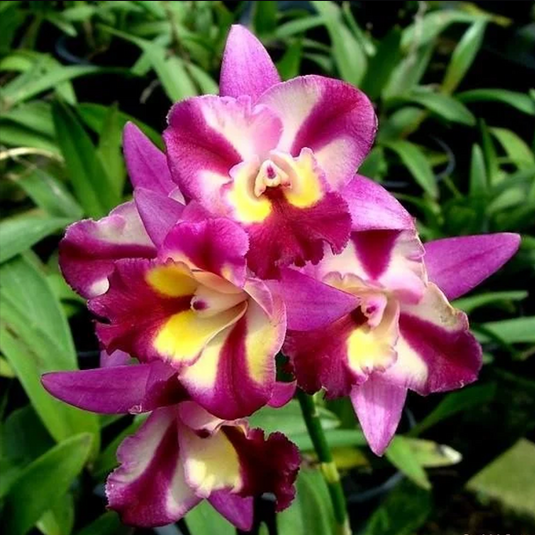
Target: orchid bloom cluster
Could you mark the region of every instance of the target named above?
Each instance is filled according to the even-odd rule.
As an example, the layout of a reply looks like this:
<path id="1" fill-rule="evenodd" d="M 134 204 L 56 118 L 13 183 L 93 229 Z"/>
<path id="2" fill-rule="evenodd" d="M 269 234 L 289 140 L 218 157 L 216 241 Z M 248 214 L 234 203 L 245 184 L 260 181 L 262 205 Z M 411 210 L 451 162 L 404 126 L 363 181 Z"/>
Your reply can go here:
<path id="1" fill-rule="evenodd" d="M 296 385 L 308 393 L 324 390 L 328 399 L 349 395 L 372 451 L 381 455 L 396 432 L 408 389 L 423 395 L 459 388 L 475 380 L 481 365 L 481 348 L 469 330 L 466 315 L 449 304 L 500 268 L 518 249 L 518 235 L 500 234 L 447 239 L 421 244 L 413 218 L 384 188 L 355 172 L 372 146 L 377 125 L 373 107 L 365 95 L 347 83 L 318 76 L 302 76 L 283 83 L 262 44 L 241 25 L 230 31 L 221 69 L 220 96 L 193 97 L 172 106 L 164 136 L 166 153 L 159 151 L 133 123 L 124 128 L 124 152 L 135 196 L 100 221 L 84 220 L 70 226 L 59 249 L 62 274 L 98 318 L 96 332 L 104 350 L 100 369 L 45 374 L 43 384 L 51 394 L 73 405 L 99 413 L 151 413 L 136 434 L 126 439 L 118 450 L 119 465 L 106 482 L 109 507 L 119 512 L 124 522 L 140 526 L 156 526 L 176 521 L 204 498 L 241 530 L 252 528 L 254 497 L 270 491 L 276 498 L 278 511 L 290 505 L 300 461 L 297 449 L 284 435 L 250 428 L 245 418 L 266 405 L 280 407 L 292 398 Z M 277 382 L 275 357 L 281 350 L 289 359 L 295 382 Z"/>

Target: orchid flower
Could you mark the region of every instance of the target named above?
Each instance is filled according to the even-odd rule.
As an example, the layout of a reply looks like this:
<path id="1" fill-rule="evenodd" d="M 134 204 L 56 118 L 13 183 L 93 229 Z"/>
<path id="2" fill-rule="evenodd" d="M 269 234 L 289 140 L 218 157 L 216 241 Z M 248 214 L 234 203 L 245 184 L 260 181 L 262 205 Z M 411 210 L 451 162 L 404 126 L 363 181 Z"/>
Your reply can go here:
<path id="1" fill-rule="evenodd" d="M 246 28 L 239 26 L 232 26 L 225 49 L 221 71 L 220 96 L 209 95 L 187 99 L 174 105 L 168 117 L 169 126 L 164 134 L 171 176 L 187 199 L 199 202 L 212 215 L 228 217 L 240 224 L 249 234 L 248 266 L 260 277 L 277 277 L 279 267 L 292 264 L 303 265 L 307 260 L 316 263 L 322 258 L 325 244 L 338 254 L 348 241 L 351 221 L 343 192 L 370 149 L 376 130 L 376 118 L 371 104 L 364 94 L 347 83 L 319 76 L 302 76 L 282 83 L 274 65 L 263 46 Z"/>
<path id="2" fill-rule="evenodd" d="M 70 226 L 60 247 L 60 264 L 66 280 L 82 295 L 89 298 L 88 307 L 102 320 L 96 325 L 100 342 L 110 351 L 123 350 L 143 362 L 159 360 L 169 363 L 176 370 L 176 377 L 195 400 L 215 416 L 231 420 L 251 414 L 272 398 L 275 382 L 275 356 L 282 344 L 286 328 L 284 307 L 281 298 L 251 273 L 246 264 L 249 243 L 247 234 L 237 223 L 219 218 L 207 219 L 202 209 L 191 202 L 185 209 L 175 184 L 170 180 L 164 155 L 132 124 L 125 130 L 125 155 L 135 194 L 135 200 L 122 205 L 100 221 L 85 220 Z"/>
<path id="3" fill-rule="evenodd" d="M 249 428 L 246 420 L 224 420 L 217 418 L 189 399 L 186 393 L 174 379 L 175 369 L 160 361 L 144 364 L 127 365 L 128 354 L 116 352 L 105 360 L 103 369 L 44 374 L 42 384 L 53 395 L 77 407 L 101 413 L 152 412 L 135 434 L 125 439 L 119 448 L 117 454 L 120 465 L 107 479 L 106 490 L 109 507 L 119 513 L 124 523 L 142 527 L 153 527 L 176 522 L 203 499 L 207 499 L 211 505 L 239 529 L 249 532 L 253 523 L 253 498 L 265 492 L 274 493 L 277 502 L 276 509 L 281 511 L 289 505 L 295 495 L 294 484 L 300 461 L 296 446 L 280 433 L 273 433 L 266 439 L 262 430 Z"/>
<path id="4" fill-rule="evenodd" d="M 371 449 L 381 455 L 391 440 L 399 423 L 408 389 L 423 395 L 460 388 L 476 379 L 481 366 L 481 347 L 470 332 L 466 315 L 448 302 L 467 292 L 501 267 L 518 250 L 519 235 L 506 233 L 443 239 L 422 244 L 412 223 L 403 208 L 391 198 L 388 209 L 369 213 L 363 206 L 363 196 L 347 198 L 353 212 L 359 215 L 359 230 L 352 232 L 348 245 L 340 255 L 326 254 L 318 266 L 309 266 L 300 272 L 285 268 L 280 282 L 282 294 L 292 296 L 287 302 L 289 332 L 283 350 L 290 357 L 299 386 L 310 394 L 324 388 L 329 399 L 349 395 Z M 331 310 L 329 316 L 320 317 L 316 309 L 320 305 Z M 319 281 L 329 287 L 329 291 L 318 286 Z"/>

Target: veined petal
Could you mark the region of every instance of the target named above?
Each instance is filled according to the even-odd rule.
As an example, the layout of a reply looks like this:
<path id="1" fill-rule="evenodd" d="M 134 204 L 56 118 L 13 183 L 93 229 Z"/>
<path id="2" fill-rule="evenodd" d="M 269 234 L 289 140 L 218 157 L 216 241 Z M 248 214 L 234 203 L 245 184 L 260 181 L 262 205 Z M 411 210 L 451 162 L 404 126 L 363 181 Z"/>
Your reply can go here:
<path id="1" fill-rule="evenodd" d="M 247 234 L 240 226 L 227 219 L 217 218 L 196 223 L 184 222 L 175 226 L 169 233 L 160 252 L 160 256 L 164 259 L 171 258 L 176 261 L 183 262 L 193 270 L 198 270 L 211 273 L 220 276 L 238 287 L 244 287 L 246 272 L 246 263 L 245 258 L 249 245 Z"/>
<path id="2" fill-rule="evenodd" d="M 380 230 L 371 230 L 352 233 L 347 247 L 338 255 L 327 254 L 319 265 L 317 271 L 317 277 L 324 278 L 330 273 L 337 273 L 342 276 L 347 275 L 358 277 L 364 282 L 395 293 L 404 300 L 411 302 L 417 302 L 425 292 L 426 274 L 423 259 L 423 247 L 415 231 Z"/>
<path id="3" fill-rule="evenodd" d="M 44 374 L 41 379 L 43 385 L 48 392 L 59 399 L 76 407 L 99 413 L 111 414 L 147 412 L 161 406 L 171 405 L 186 398 L 185 393 L 176 378 L 176 370 L 162 363 L 150 363 L 152 364 L 124 365 L 87 370 L 66 372 L 56 372 Z"/>
<path id="4" fill-rule="evenodd" d="M 247 225 L 250 246 L 248 256 L 249 267 L 261 278 L 276 278 L 279 274 L 279 268 L 293 264 L 303 266 L 308 261 L 316 264 L 323 258 L 325 245 L 329 245 L 335 255 L 342 251 L 348 240 L 351 222 L 346 203 L 338 193 L 332 192 L 323 193 L 322 198 L 310 207 L 300 208 L 288 202 L 281 191 L 276 190 L 269 196 L 274 208 L 271 214 L 264 221 Z"/>
<path id="5" fill-rule="evenodd" d="M 226 420 L 232 420 L 249 415 L 267 403 L 272 397 L 275 380 L 275 356 L 282 344 L 286 329 L 284 308 L 279 299 L 274 299 L 274 313 L 270 316 L 255 302 L 250 298 L 246 314 L 237 322 L 210 341 L 197 361 L 181 373 L 180 380 L 192 398 L 212 414 Z"/>
<path id="6" fill-rule="evenodd" d="M 274 493 L 277 500 L 277 512 L 290 505 L 295 493 L 293 485 L 300 463 L 300 458 L 296 447 L 282 433 L 273 433 L 266 441 L 263 430 L 257 429 L 251 430 L 241 426 L 223 426 L 217 434 L 202 438 L 186 428 L 179 435 L 180 448 L 184 455 L 184 466 L 186 480 L 199 496 L 208 497 L 213 493 L 224 489 L 242 496 L 258 496 L 266 492 Z"/>
<path id="7" fill-rule="evenodd" d="M 221 215 L 225 209 L 221 202 L 219 191 L 222 185 L 230 181 L 230 170 L 240 162 L 263 157 L 277 145 L 282 127 L 279 118 L 265 106 L 253 106 L 250 97 L 241 97 L 237 99 L 226 97 L 204 96 L 185 100 L 174 105 L 168 117 L 169 126 L 164 133 L 169 165 L 174 180 L 187 198 L 197 200 L 214 213 Z"/>
<path id="8" fill-rule="evenodd" d="M 131 360 L 131 356 L 124 352 L 119 350 L 113 352 L 109 354 L 106 350 L 100 352 L 99 364 L 101 368 L 105 368 L 110 367 L 119 366 L 128 364 Z"/>
<path id="9" fill-rule="evenodd" d="M 357 308 L 358 298 L 351 294 L 328 285 L 314 278 L 290 268 L 283 268 L 281 272 L 281 277 L 279 283 L 279 291 L 285 302 L 289 329 L 303 331 L 321 328 L 344 316 Z"/>
<path id="10" fill-rule="evenodd" d="M 268 406 L 275 408 L 280 408 L 286 405 L 293 397 L 295 393 L 297 387 L 297 383 L 295 380 L 290 382 L 281 382 L 277 381 L 275 384 L 273 393 L 272 397 L 268 403 Z"/>
<path id="11" fill-rule="evenodd" d="M 277 148 L 296 156 L 305 146 L 313 151 L 319 165 L 325 172 L 328 183 L 335 189 L 339 189 L 349 182 L 368 153 L 374 140 L 377 124 L 376 117 L 371 103 L 363 93 L 347 83 L 319 76 L 312 75 L 299 77 L 271 87 L 260 97 L 259 101 L 278 113 L 283 125 L 283 134 Z"/>
<path id="12" fill-rule="evenodd" d="M 352 220 L 352 231 L 381 230 L 411 230 L 415 228 L 414 219 L 394 196 L 380 185 L 361 175 L 356 175 L 341 192 L 348 205 Z"/>
<path id="13" fill-rule="evenodd" d="M 259 40 L 246 28 L 240 25 L 233 25 L 228 36 L 222 61 L 220 81 L 220 96 L 238 97 L 244 95 L 250 96 L 254 102 L 266 89 L 281 81 L 278 72 L 267 52 Z"/>
<path id="14" fill-rule="evenodd" d="M 192 363 L 198 358 L 206 344 L 221 331 L 238 320 L 245 310 L 245 303 L 209 317 L 200 317 L 191 307 L 191 301 L 198 285 L 187 265 L 170 261 L 164 264 L 154 261 L 138 259 L 118 261 L 114 272 L 110 278 L 110 288 L 106 294 L 90 301 L 89 306 L 94 313 L 108 320 L 109 324 L 101 323 L 97 325 L 97 334 L 108 350 L 120 349 L 144 361 L 163 360 L 178 368 Z"/>
<path id="15" fill-rule="evenodd" d="M 275 511 L 280 512 L 290 505 L 295 495 L 294 483 L 300 466 L 301 459 L 297 447 L 281 433 L 277 432 L 270 434 L 266 440 L 263 429 L 251 429 L 244 433 L 240 427 L 225 427 L 224 429 L 229 439 L 239 456 L 242 476 L 242 487 L 239 492 L 242 496 L 253 495 L 260 495 L 267 492 L 275 494 L 276 504 Z"/>
<path id="16" fill-rule="evenodd" d="M 246 420 L 236 420 L 232 422 L 228 422 L 213 415 L 196 403 L 192 401 L 184 401 L 178 407 L 178 414 L 181 422 L 201 437 L 211 436 L 219 430 L 221 426 L 230 424 L 237 425 L 244 425 Z"/>
<path id="17" fill-rule="evenodd" d="M 437 240 L 425 244 L 425 261 L 430 281 L 434 282 L 450 300 L 459 297 L 472 289 L 503 266 L 516 252 L 520 243 L 520 235 L 511 233 L 498 233 L 493 234 L 474 236 L 467 236 Z"/>
<path id="18" fill-rule="evenodd" d="M 120 465 L 109 477 L 106 486 L 106 492 L 110 508 L 118 512 L 123 523 L 144 527 L 154 527 L 176 522 L 201 500 L 186 483 L 177 436 L 178 428 L 175 408 L 165 408 L 154 411 L 148 419 L 134 435 L 124 440 L 118 450 L 117 455 Z"/>
<path id="19" fill-rule="evenodd" d="M 178 201 L 184 202 L 184 198 L 176 189 L 176 185 L 173 181 L 169 171 L 165 154 L 156 147 L 135 124 L 129 122 L 124 126 L 123 139 L 124 154 L 129 175 L 134 188 L 142 187 L 161 194 L 167 196 L 173 193 L 174 198 Z"/>
<path id="20" fill-rule="evenodd" d="M 91 220 L 83 220 L 69 226 L 59 248 L 60 256 L 60 266 L 63 274 L 68 283 L 81 295 L 88 298 L 94 297 L 106 292 L 109 286 L 108 278 L 113 270 L 115 261 L 122 258 L 150 258 L 156 255 L 156 250 L 145 230 L 134 203 L 127 202 L 114 209 L 109 215 L 97 221 Z"/>
<path id="21" fill-rule="evenodd" d="M 166 236 L 173 227 L 179 222 L 184 211 L 184 205 L 173 199 L 158 192 L 139 187 L 134 192 L 134 197 L 136 205 L 145 228 L 153 243 L 158 247 L 162 245 Z"/>
<path id="22" fill-rule="evenodd" d="M 208 500 L 211 505 L 223 516 L 239 529 L 247 532 L 252 530 L 254 517 L 254 499 L 251 497 L 243 497 L 226 490 L 212 492 Z"/>
<path id="23" fill-rule="evenodd" d="M 289 332 L 284 347 L 284 353 L 290 357 L 299 386 L 309 393 L 313 393 L 325 387 L 329 399 L 348 395 L 354 385 L 364 383 L 372 373 L 385 370 L 394 364 L 396 357 L 395 347 L 398 334 L 397 323 L 399 314 L 398 303 L 394 300 L 389 300 L 379 325 L 373 328 L 370 327 L 364 314 L 359 308 L 328 325 L 316 330 Z"/>
<path id="24" fill-rule="evenodd" d="M 391 441 L 399 424 L 402 414 L 403 407 L 406 399 L 407 389 L 383 382 L 373 376 L 361 385 L 353 387 L 351 394 L 351 400 L 363 431 L 372 451 L 377 455 L 382 455 Z"/>
<path id="25" fill-rule="evenodd" d="M 481 347 L 468 329 L 468 320 L 464 313 L 451 307 L 446 298 L 434 284 L 430 283 L 422 300 L 417 305 L 403 305 L 399 320 L 400 335 L 396 348 L 398 355 L 397 362 L 382 375 L 382 379 L 396 385 L 413 390 L 423 395 L 460 388 L 476 380 L 482 361 Z"/>

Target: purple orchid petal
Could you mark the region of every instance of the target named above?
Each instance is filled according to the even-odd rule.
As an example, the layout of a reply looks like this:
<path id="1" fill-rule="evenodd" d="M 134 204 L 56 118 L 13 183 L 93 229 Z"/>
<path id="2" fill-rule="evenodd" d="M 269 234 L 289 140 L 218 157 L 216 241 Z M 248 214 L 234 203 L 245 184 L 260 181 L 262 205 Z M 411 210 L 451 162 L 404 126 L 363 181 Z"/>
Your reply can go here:
<path id="1" fill-rule="evenodd" d="M 134 188 L 142 187 L 161 194 L 167 196 L 173 192 L 176 199 L 183 202 L 184 200 L 181 194 L 176 191 L 176 185 L 171 178 L 165 154 L 156 147 L 154 145 L 137 126 L 130 122 L 125 125 L 123 136 L 123 142 L 125 159 L 130 178 Z"/>
<path id="2" fill-rule="evenodd" d="M 267 52 L 261 43 L 251 32 L 241 25 L 233 25 L 228 36 L 222 61 L 220 83 L 220 96 L 238 97 L 242 95 L 248 95 L 255 101 L 266 89 L 281 81 L 277 70 Z"/>
<path id="3" fill-rule="evenodd" d="M 134 195 L 136 205 L 145 228 L 153 243 L 158 247 L 162 245 L 168 233 L 181 219 L 182 214 L 184 210 L 184 205 L 169 197 L 158 192 L 139 187 L 135 190 Z"/>
<path id="4" fill-rule="evenodd" d="M 396 346 L 398 357 L 397 362 L 382 375 L 383 380 L 415 391 L 422 395 L 426 395 L 432 392 L 442 392 L 460 388 L 476 380 L 482 364 L 482 348 L 468 329 L 468 320 L 464 313 L 451 307 L 444 296 L 434 284 L 430 283 L 425 295 L 418 304 L 402 306 L 399 323 L 400 337 Z"/>
<path id="5" fill-rule="evenodd" d="M 371 103 L 364 94 L 349 84 L 337 80 L 312 75 L 300 77 L 273 86 L 262 95 L 258 101 L 278 113 L 283 125 L 283 133 L 277 148 L 296 156 L 305 146 L 313 151 L 319 165 L 326 174 L 327 182 L 336 190 L 340 189 L 352 179 L 359 166 L 367 155 L 373 142 L 377 126 L 377 120 Z"/>
<path id="6" fill-rule="evenodd" d="M 77 407 L 98 413 L 111 414 L 147 412 L 161 406 L 173 404 L 186 397 L 176 378 L 176 371 L 162 363 L 154 364 L 117 366 L 80 371 L 47 373 L 42 376 L 42 384 L 49 393 L 65 402 Z"/>
<path id="7" fill-rule="evenodd" d="M 228 97 L 203 96 L 185 100 L 174 105 L 168 117 L 169 126 L 164 133 L 169 166 L 173 179 L 187 198 L 199 201 L 213 213 L 221 215 L 224 208 L 221 203 L 220 192 L 221 187 L 230 181 L 230 169 L 244 161 L 250 161 L 256 158 L 265 159 L 269 151 L 277 145 L 281 131 L 281 123 L 276 114 L 264 106 L 253 106 L 249 97 L 232 98 Z"/>
<path id="8" fill-rule="evenodd" d="M 106 492 L 110 508 L 118 512 L 123 523 L 143 527 L 153 527 L 165 525 L 175 522 L 181 518 L 201 500 L 186 483 L 182 464 L 179 457 L 178 428 L 176 412 L 173 407 L 155 410 L 148 419 L 134 435 L 125 439 L 119 448 L 117 454 L 120 465 L 107 479 Z"/>
<path id="9" fill-rule="evenodd" d="M 243 497 L 225 490 L 213 492 L 208 499 L 209 503 L 223 516 L 236 527 L 242 531 L 248 532 L 252 530 L 254 517 L 254 499 L 251 497 Z"/>
<path id="10" fill-rule="evenodd" d="M 377 455 L 382 455 L 392 440 L 400 420 L 408 389 L 384 383 L 372 376 L 366 382 L 361 385 L 353 387 L 351 394 L 351 400 L 366 438 L 373 452 Z"/>
<path id="11" fill-rule="evenodd" d="M 225 420 L 233 420 L 247 416 L 267 404 L 272 397 L 275 383 L 275 356 L 282 344 L 286 330 L 284 308 L 280 300 L 274 299 L 273 313 L 269 315 L 255 301 L 249 301 L 247 311 L 235 324 L 223 331 L 209 342 L 199 359 L 181 373 L 180 378 L 190 397 L 211 413 Z"/>
<path id="12" fill-rule="evenodd" d="M 110 354 L 105 351 L 101 351 L 100 356 L 100 360 L 99 364 L 101 368 L 120 366 L 128 364 L 131 360 L 131 356 L 123 351 L 117 350 Z"/>
<path id="13" fill-rule="evenodd" d="M 238 287 L 243 287 L 246 275 L 246 267 L 245 256 L 248 250 L 249 242 L 246 232 L 238 225 L 229 220 L 218 218 L 195 223 L 186 222 L 176 225 L 169 233 L 160 252 L 160 256 L 165 260 L 171 258 L 176 261 L 184 262 L 194 270 L 200 270 L 220 276 Z"/>
<path id="14" fill-rule="evenodd" d="M 348 205 L 352 219 L 352 231 L 382 230 L 411 230 L 415 228 L 414 219 L 394 196 L 389 193 L 386 189 L 364 176 L 356 175 L 341 192 Z"/>
<path id="15" fill-rule="evenodd" d="M 280 293 L 284 298 L 287 316 L 288 328 L 292 330 L 305 331 L 321 328 L 344 316 L 356 308 L 358 304 L 358 298 L 353 295 L 323 283 L 316 279 L 292 269 L 281 269 L 281 275 L 279 283 Z"/>
<path id="16" fill-rule="evenodd" d="M 498 233 L 485 235 L 467 236 L 437 240 L 425 244 L 425 261 L 430 281 L 434 282 L 450 300 L 455 299 L 469 291 L 498 270 L 514 255 L 520 245 L 520 235 L 511 233 Z"/>
<path id="17" fill-rule="evenodd" d="M 297 385 L 297 381 L 286 382 L 288 383 L 280 382 L 276 382 L 275 385 L 272 397 L 268 403 L 268 406 L 275 408 L 280 408 L 284 406 L 291 401 L 295 393 Z"/>
<path id="18" fill-rule="evenodd" d="M 352 233 L 347 247 L 339 255 L 327 254 L 316 269 L 316 276 L 322 279 L 329 274 L 336 273 L 343 277 L 348 275 L 357 277 L 368 284 L 384 288 L 407 301 L 416 302 L 420 299 L 425 290 L 426 277 L 423 259 L 424 250 L 416 232 L 412 230 L 370 230 Z"/>
<path id="19" fill-rule="evenodd" d="M 145 230 L 134 203 L 128 202 L 117 207 L 106 217 L 98 221 L 88 220 L 82 220 L 68 227 L 59 249 L 61 270 L 66 280 L 78 293 L 87 298 L 94 297 L 103 293 L 109 288 L 108 278 L 114 268 L 115 261 L 122 258 L 150 258 L 156 255 L 156 250 Z"/>

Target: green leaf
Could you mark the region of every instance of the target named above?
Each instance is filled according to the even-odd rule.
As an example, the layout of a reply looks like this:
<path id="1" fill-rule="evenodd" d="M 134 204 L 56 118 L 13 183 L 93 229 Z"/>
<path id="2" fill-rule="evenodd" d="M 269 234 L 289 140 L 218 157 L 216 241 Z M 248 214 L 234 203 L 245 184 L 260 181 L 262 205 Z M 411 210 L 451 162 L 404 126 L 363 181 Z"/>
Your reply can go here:
<path id="1" fill-rule="evenodd" d="M 332 51 L 335 63 L 342 78 L 353 85 L 359 85 L 366 71 L 367 65 L 367 58 L 361 44 L 344 24 L 341 19 L 341 12 L 339 8 L 334 2 L 313 1 L 312 3 L 320 15 L 324 17 L 325 23 L 331 39 L 332 45 Z"/>
<path id="2" fill-rule="evenodd" d="M 412 481 L 422 488 L 427 490 L 431 489 L 431 484 L 426 473 L 412 449 L 408 439 L 401 436 L 395 436 L 385 453 L 386 458 Z"/>
<path id="3" fill-rule="evenodd" d="M 27 83 L 21 84 L 15 88 L 10 84 L 6 85 L 0 92 L 0 98 L 5 108 L 10 108 L 43 92 L 55 89 L 63 82 L 83 76 L 98 74 L 110 69 L 104 69 L 94 66 L 63 66 L 59 65 L 44 74 L 31 78 Z"/>
<path id="4" fill-rule="evenodd" d="M 63 218 L 43 216 L 31 213 L 28 213 L 0 221 L 0 264 L 12 258 L 18 254 L 28 249 L 46 237 L 59 231 L 72 222 L 72 218 Z"/>
<path id="5" fill-rule="evenodd" d="M 460 463 L 462 459 L 462 455 L 451 447 L 428 440 L 403 437 L 405 442 L 410 448 L 414 457 L 420 466 L 429 468 L 449 466 Z"/>
<path id="6" fill-rule="evenodd" d="M 519 301 L 526 299 L 529 295 L 527 291 L 501 291 L 499 292 L 491 292 L 468 297 L 455 300 L 452 304 L 457 308 L 458 308 L 469 314 L 475 310 L 475 309 L 493 304 L 503 304 L 504 302 Z"/>
<path id="7" fill-rule="evenodd" d="M 276 516 L 278 535 L 295 535 L 299 534 L 314 535 L 333 535 L 337 533 L 332 505 L 324 478 L 319 471 L 301 468 L 296 483 L 296 497 L 289 508 Z"/>
<path id="8" fill-rule="evenodd" d="M 463 92 L 456 95 L 456 98 L 465 103 L 485 101 L 494 102 L 500 102 L 513 107 L 524 113 L 531 115 L 535 115 L 535 100 L 528 95 L 503 89 L 475 89 L 469 91 Z"/>
<path id="9" fill-rule="evenodd" d="M 486 20 L 478 20 L 472 24 L 462 37 L 454 51 L 452 57 L 445 74 L 444 80 L 442 84 L 442 90 L 447 93 L 451 93 L 455 90 L 462 80 L 472 64 L 482 44 L 487 22 Z"/>
<path id="10" fill-rule="evenodd" d="M 100 136 L 103 131 L 107 114 L 108 114 L 108 107 L 99 104 L 87 103 L 83 103 L 77 106 L 77 112 L 88 127 Z M 134 117 L 123 112 L 119 112 L 119 116 L 121 123 L 121 131 L 126 123 L 130 121 L 137 125 L 151 140 L 154 143 L 162 150 L 163 144 L 161 136 L 158 132 L 151 127 L 143 123 Z"/>
<path id="11" fill-rule="evenodd" d="M 403 163 L 414 177 L 416 181 L 429 196 L 433 198 L 438 198 L 438 189 L 432 169 L 423 151 L 416 145 L 410 142 L 403 140 L 385 142 L 386 147 L 394 151 L 400 158 Z"/>
<path id="12" fill-rule="evenodd" d="M 279 431 L 291 437 L 295 435 L 306 433 L 306 425 L 303 419 L 300 407 L 297 400 L 292 400 L 283 407 L 277 409 L 269 407 L 264 407 L 252 415 L 249 419 L 249 424 L 253 427 L 259 427 L 263 429 L 268 433 Z M 320 407 L 318 409 L 322 423 L 323 429 L 333 429 L 339 425 L 339 420 L 332 412 Z"/>
<path id="13" fill-rule="evenodd" d="M 235 535 L 236 531 L 233 525 L 217 512 L 207 501 L 204 500 L 186 514 L 184 519 L 190 535 L 205 535 L 209 533 L 217 533 L 217 535 Z"/>
<path id="14" fill-rule="evenodd" d="M 0 346 L 45 426 L 57 442 L 78 433 L 89 432 L 95 435 L 94 446 L 98 452 L 99 425 L 96 415 L 85 412 L 60 402 L 46 392 L 40 382 L 40 374 L 51 371 L 76 369 L 76 357 L 69 327 L 60 305 L 43 273 L 31 262 L 24 258 L 18 257 L 1 266 L 0 273 L 2 284 L 0 288 L 2 327 L 0 331 Z"/>
<path id="15" fill-rule="evenodd" d="M 494 144 L 491 138 L 489 130 L 484 120 L 479 120 L 479 126 L 481 131 L 482 145 L 489 183 L 492 185 L 496 184 L 501 181 L 503 174 L 500 170 Z"/>
<path id="16" fill-rule="evenodd" d="M 469 23 L 480 20 L 487 20 L 490 18 L 481 14 L 475 15 L 458 10 L 452 9 L 450 10 L 442 10 L 431 12 L 420 18 L 417 16 L 415 22 L 406 28 L 403 33 L 402 40 L 402 47 L 406 49 L 413 45 L 421 46 L 432 41 L 449 26 L 454 23 Z"/>
<path id="17" fill-rule="evenodd" d="M 311 16 L 304 18 L 300 18 L 281 24 L 275 29 L 274 36 L 278 39 L 286 39 L 297 34 L 301 34 L 312 28 L 324 25 L 325 23 L 325 17 L 321 16 Z"/>
<path id="18" fill-rule="evenodd" d="M 425 111 L 418 107 L 408 106 L 404 106 L 396 110 L 387 118 L 383 121 L 378 133 L 378 142 L 382 143 L 400 138 L 405 138 L 417 129 L 425 115 Z"/>
<path id="19" fill-rule="evenodd" d="M 367 441 L 362 431 L 354 429 L 325 429 L 325 433 L 328 444 L 332 448 L 355 447 L 367 446 Z M 288 436 L 297 445 L 300 450 L 307 451 L 314 451 L 314 446 L 310 437 L 307 433 L 295 433 Z"/>
<path id="20" fill-rule="evenodd" d="M 483 153 L 480 147 L 476 144 L 473 144 L 470 173 L 470 194 L 472 197 L 485 196 L 488 191 L 488 182 L 485 165 Z"/>
<path id="21" fill-rule="evenodd" d="M 364 531 L 364 535 L 411 535 L 416 532 L 425 522 L 429 516 L 432 510 L 432 504 L 430 492 L 420 488 L 409 481 L 405 480 L 389 493 L 386 498 L 373 513 Z"/>
<path id="22" fill-rule="evenodd" d="M 492 383 L 480 385 L 470 386 L 458 391 L 446 395 L 436 408 L 414 427 L 408 434 L 414 436 L 418 435 L 440 422 L 456 414 L 473 409 L 478 406 L 488 403 L 494 398 L 496 391 L 496 385 Z"/>
<path id="23" fill-rule="evenodd" d="M 27 533 L 45 512 L 49 509 L 51 498 L 65 494 L 76 477 L 80 473 L 88 459 L 91 450 L 92 436 L 88 434 L 80 434 L 63 441 L 33 462 L 24 469 L 11 487 L 5 501 L 5 535 L 23 535 Z"/>
<path id="24" fill-rule="evenodd" d="M 53 113 L 58 142 L 64 157 L 70 180 L 78 200 L 89 217 L 99 218 L 105 215 L 120 202 L 120 197 L 106 173 L 89 136 L 71 110 L 61 103 L 53 103 Z"/>
<path id="25" fill-rule="evenodd" d="M 366 73 L 362 81 L 361 88 L 372 101 L 378 98 L 393 72 L 394 68 L 398 65 L 401 59 L 401 52 L 400 48 L 401 32 L 399 28 L 395 27 L 381 40 L 376 53 L 370 60 Z"/>
<path id="26" fill-rule="evenodd" d="M 374 179 L 380 181 L 387 171 L 387 162 L 385 158 L 384 149 L 380 146 L 375 146 L 370 152 L 359 168 L 359 173 L 363 175 Z"/>
<path id="27" fill-rule="evenodd" d="M 410 51 L 408 55 L 403 59 L 393 71 L 389 79 L 382 92 L 382 97 L 386 100 L 405 95 L 419 83 L 427 68 L 432 56 L 434 48 L 432 42 Z"/>
<path id="28" fill-rule="evenodd" d="M 104 122 L 100 136 L 98 148 L 98 154 L 114 188 L 119 199 L 121 197 L 126 177 L 126 171 L 123 159 L 122 148 L 122 126 L 117 105 L 115 104 L 108 109 Z"/>
<path id="29" fill-rule="evenodd" d="M 516 134 L 510 130 L 502 128 L 490 128 L 490 132 L 499 142 L 509 157 L 518 169 L 528 169 L 535 166 L 535 156 L 527 144 Z"/>
<path id="30" fill-rule="evenodd" d="M 535 316 L 523 317 L 485 323 L 482 325 L 486 331 L 496 336 L 505 342 L 510 344 L 521 343 L 535 343 Z M 478 339 L 483 342 L 489 341 L 489 336 L 482 333 L 478 333 Z"/>
<path id="31" fill-rule="evenodd" d="M 117 513 L 113 511 L 110 511 L 105 513 L 90 524 L 85 527 L 80 531 L 78 531 L 76 535 L 122 535 L 130 532 L 130 528 L 121 523 L 120 519 Z"/>
<path id="32" fill-rule="evenodd" d="M 17 124 L 10 122 L 0 121 L 0 143 L 4 145 L 15 147 L 30 147 L 44 150 L 49 152 L 53 156 L 60 157 L 60 152 L 55 142 L 52 138 Z"/>
<path id="33" fill-rule="evenodd" d="M 470 126 L 475 125 L 476 120 L 472 113 L 462 104 L 454 98 L 447 95 L 431 92 L 427 90 L 419 90 L 415 89 L 407 96 L 406 100 L 419 104 L 435 114 L 449 121 L 456 122 Z"/>
<path id="34" fill-rule="evenodd" d="M 277 69 L 282 79 L 287 80 L 298 76 L 302 57 L 302 40 L 298 39 L 293 41 L 288 47 L 282 58 L 281 58 L 277 64 Z"/>
<path id="35" fill-rule="evenodd" d="M 80 219 L 82 217 L 83 211 L 76 201 L 59 180 L 37 167 L 29 168 L 27 172 L 16 180 L 16 184 L 22 188 L 38 206 L 51 216 L 63 218 L 73 221 Z"/>
<path id="36" fill-rule="evenodd" d="M 255 29 L 255 33 L 260 36 L 273 34 L 277 25 L 277 1 L 265 0 L 267 1 L 255 2 L 253 5 L 253 26 Z"/>
<path id="37" fill-rule="evenodd" d="M 483 496 L 497 501 L 510 510 L 535 520 L 535 479 L 533 475 L 535 471 L 535 444 L 527 439 L 520 439 L 516 444 L 486 467 L 467 483 L 467 488 Z"/>
<path id="38" fill-rule="evenodd" d="M 55 133 L 50 103 L 41 100 L 37 100 L 22 104 L 14 108 L 7 111 L 2 114 L 2 120 L 6 120 L 14 122 L 26 128 L 30 129 L 43 135 L 51 138 L 55 137 Z"/>
<path id="39" fill-rule="evenodd" d="M 45 535 L 70 535 L 74 524 L 75 511 L 74 510 L 74 503 L 72 494 L 69 492 L 57 499 L 55 504 L 47 511 L 43 515 L 40 519 L 37 524 L 38 529 Z"/>

